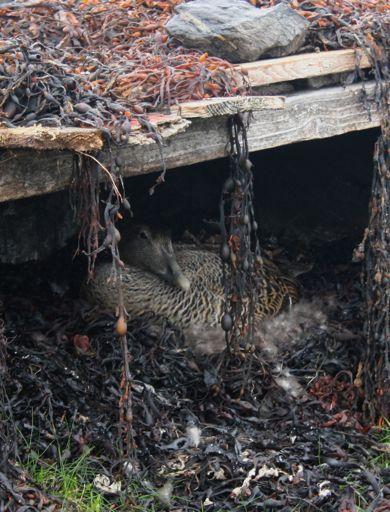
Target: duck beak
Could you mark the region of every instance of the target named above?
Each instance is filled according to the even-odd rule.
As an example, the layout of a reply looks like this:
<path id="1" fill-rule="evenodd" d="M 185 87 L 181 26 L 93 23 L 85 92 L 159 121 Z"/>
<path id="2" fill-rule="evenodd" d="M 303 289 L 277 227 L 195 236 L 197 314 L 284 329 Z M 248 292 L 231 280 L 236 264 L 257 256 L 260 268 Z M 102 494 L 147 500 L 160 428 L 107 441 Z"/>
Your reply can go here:
<path id="1" fill-rule="evenodd" d="M 173 276 L 173 284 L 182 290 L 186 292 L 190 289 L 190 282 L 186 276 L 185 276 L 182 272 L 178 274 Z"/>
<path id="2" fill-rule="evenodd" d="M 184 291 L 188 291 L 190 288 L 190 282 L 181 269 L 176 260 L 175 256 L 168 256 L 168 271 L 166 276 L 166 280 L 175 286 L 179 288 Z"/>

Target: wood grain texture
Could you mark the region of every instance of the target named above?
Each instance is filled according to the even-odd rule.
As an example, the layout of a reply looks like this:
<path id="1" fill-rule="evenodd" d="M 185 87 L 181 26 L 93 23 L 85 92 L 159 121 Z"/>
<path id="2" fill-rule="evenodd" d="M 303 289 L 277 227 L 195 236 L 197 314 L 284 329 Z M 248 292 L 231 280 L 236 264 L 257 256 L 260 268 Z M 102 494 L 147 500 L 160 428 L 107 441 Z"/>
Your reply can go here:
<path id="1" fill-rule="evenodd" d="M 0 148 L 29 148 L 39 150 L 71 150 L 85 152 L 102 149 L 104 142 L 100 130 L 85 128 L 49 128 L 38 126 L 32 127 L 0 128 Z"/>
<path id="2" fill-rule="evenodd" d="M 248 134 L 248 138 L 250 151 L 257 151 L 302 141 L 331 137 L 354 131 L 363 130 L 379 126 L 379 117 L 375 109 L 373 99 L 375 88 L 375 83 L 366 83 L 364 87 L 371 107 L 371 115 L 361 101 L 363 86 L 359 84 L 346 87 L 334 87 L 296 94 L 286 97 L 284 110 L 262 110 L 253 113 L 253 118 Z M 47 151 L 41 152 L 26 150 L 7 150 L 0 155 L 0 201 L 32 196 L 61 190 L 69 185 L 72 171 L 72 156 L 70 152 Z M 206 119 L 183 120 L 186 124 L 165 133 L 164 155 L 167 168 L 171 169 L 226 156 L 227 132 L 227 117 L 214 117 Z M 160 154 L 156 144 L 146 144 L 140 140 L 120 150 L 122 157 L 126 163 L 123 171 L 125 176 L 132 176 L 161 170 Z"/>
<path id="3" fill-rule="evenodd" d="M 325 52 L 303 54 L 274 59 L 265 60 L 242 64 L 235 66 L 244 73 L 249 84 L 253 87 L 294 80 L 333 74 L 355 70 L 356 54 L 360 60 L 359 67 L 363 69 L 372 67 L 366 54 L 359 50 L 348 49 Z"/>
<path id="4" fill-rule="evenodd" d="M 232 97 L 213 98 L 206 100 L 187 102 L 179 104 L 177 107 L 172 107 L 172 111 L 184 118 L 206 118 L 231 115 L 241 112 L 253 111 L 271 109 L 284 109 L 285 98 L 281 96 L 236 96 Z"/>

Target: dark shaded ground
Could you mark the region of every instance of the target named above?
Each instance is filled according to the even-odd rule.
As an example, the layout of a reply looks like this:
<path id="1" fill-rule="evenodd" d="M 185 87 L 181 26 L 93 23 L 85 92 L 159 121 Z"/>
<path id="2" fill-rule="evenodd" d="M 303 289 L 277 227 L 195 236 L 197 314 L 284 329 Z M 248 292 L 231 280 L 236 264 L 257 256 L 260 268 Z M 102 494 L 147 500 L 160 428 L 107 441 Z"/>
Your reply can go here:
<path id="1" fill-rule="evenodd" d="M 174 493 L 170 509 L 198 511 L 203 509 L 218 512 L 233 510 L 334 511 L 389 510 L 389 470 L 375 465 L 373 460 L 384 451 L 374 428 L 364 423 L 361 413 L 362 399 L 359 365 L 361 357 L 363 316 L 359 265 L 350 263 L 353 249 L 359 242 L 366 224 L 371 175 L 373 145 L 378 132 L 370 131 L 343 137 L 279 148 L 254 155 L 256 208 L 263 235 L 260 245 L 272 256 L 296 265 L 309 262 L 313 269 L 300 277 L 304 299 L 291 314 L 283 315 L 266 326 L 265 341 L 279 346 L 278 364 L 263 352 L 223 360 L 219 354 L 203 355 L 185 346 L 179 332 L 162 321 L 133 323 L 128 341 L 132 357 L 133 391 L 133 435 L 135 446 L 130 465 L 124 465 L 119 432 L 119 411 L 122 358 L 112 316 L 95 311 L 78 299 L 78 286 L 87 269 L 79 259 L 71 263 L 74 247 L 68 247 L 43 263 L 0 267 L 0 359 L 7 345 L 7 368 L 0 364 L 1 429 L 0 434 L 0 511 L 61 510 L 54 499 L 41 500 L 35 482 L 29 482 L 21 469 L 31 453 L 44 454 L 41 460 L 57 462 L 60 450 L 68 462 L 76 459 L 86 449 L 91 449 L 90 460 L 96 474 L 104 473 L 125 486 L 126 478 L 149 498 L 140 503 L 129 493 L 111 496 L 112 510 L 152 511 L 161 506 L 152 497 L 154 489 L 172 481 Z M 174 237 L 182 237 L 185 227 L 202 239 L 201 230 L 212 232 L 212 226 L 201 219 L 217 219 L 219 191 L 225 178 L 226 163 L 222 160 L 170 172 L 167 182 L 150 197 L 146 194 L 156 177 L 132 178 L 128 192 L 135 212 L 149 212 L 176 227 Z M 294 398 L 294 376 L 308 393 L 303 398 Z M 211 343 L 203 349 L 215 353 L 216 347 Z M 67 502 L 63 510 L 78 510 Z M 281 372 L 281 366 L 290 368 L 290 375 Z M 115 507 L 122 498 L 123 508 Z"/>
<path id="2" fill-rule="evenodd" d="M 68 257 L 60 254 L 48 264 L 16 269 L 2 268 L 1 313 L 4 319 L 8 350 L 4 387 L 9 402 L 4 402 L 3 415 L 13 424 L 7 440 L 19 443 L 19 460 L 23 463 L 32 449 L 48 460 L 56 460 L 58 447 L 68 448 L 67 459 L 76 458 L 86 447 L 90 448 L 97 473 L 105 473 L 115 480 L 136 480 L 141 487 L 160 486 L 172 480 L 175 497 L 170 510 L 200 510 L 202 502 L 207 510 L 292 510 L 351 511 L 356 509 L 383 511 L 389 508 L 389 470 L 377 468 L 371 460 L 381 452 L 374 431 L 364 424 L 360 412 L 362 398 L 358 372 L 360 357 L 362 322 L 358 266 L 350 264 L 352 244 L 347 238 L 327 239 L 326 233 L 312 234 L 309 240 L 291 233 L 294 244 L 285 239 L 279 246 L 292 262 L 303 253 L 313 262 L 313 270 L 301 277 L 306 308 L 283 319 L 284 323 L 268 331 L 271 340 L 279 345 L 283 362 L 309 393 L 298 400 L 277 384 L 280 375 L 274 363 L 264 363 L 264 355 L 258 349 L 254 354 L 222 360 L 220 355 L 201 355 L 184 346 L 179 332 L 159 320 L 153 328 L 149 322 L 133 323 L 128 342 L 132 357 L 133 389 L 133 437 L 136 448 L 130 466 L 121 459 L 118 416 L 122 359 L 118 342 L 113 333 L 113 317 L 96 312 L 72 296 L 73 290 L 62 288 L 71 281 L 65 271 L 61 282 L 58 275 Z M 33 484 L 18 482 L 17 469 L 11 471 L 3 453 L 0 483 L 0 510 L 56 510 L 54 501 L 39 508 Z M 15 450 L 11 443 L 7 460 L 15 462 Z M 37 508 L 24 508 L 28 495 Z M 263 241 L 263 247 L 271 249 L 275 241 Z M 11 486 L 7 491 L 6 473 Z M 129 496 L 128 507 L 135 506 Z M 27 448 L 23 437 L 31 441 Z"/>

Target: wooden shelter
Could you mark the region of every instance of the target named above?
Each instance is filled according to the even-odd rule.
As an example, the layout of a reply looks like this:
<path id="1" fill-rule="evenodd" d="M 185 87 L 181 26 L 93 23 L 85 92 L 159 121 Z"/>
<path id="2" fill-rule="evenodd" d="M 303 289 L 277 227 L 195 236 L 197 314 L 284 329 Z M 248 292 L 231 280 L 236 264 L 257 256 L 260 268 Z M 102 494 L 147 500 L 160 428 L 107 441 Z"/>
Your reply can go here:
<path id="1" fill-rule="evenodd" d="M 151 114 L 150 119 L 163 137 L 164 144 L 163 153 L 166 166 L 170 169 L 226 156 L 227 138 L 226 117 L 232 113 L 252 111 L 253 116 L 248 135 L 250 151 L 257 151 L 302 141 L 326 138 L 380 126 L 380 122 L 375 103 L 375 83 L 368 81 L 345 85 L 341 83 L 340 74 L 355 73 L 357 61 L 362 72 L 371 66 L 368 59 L 363 52 L 357 57 L 356 50 L 339 50 L 326 52 L 304 54 L 238 65 L 252 88 L 252 95 L 210 99 L 179 104 L 168 114 Z M 0 159 L 0 202 L 40 195 L 66 189 L 70 183 L 72 174 L 72 159 L 74 153 L 86 153 L 98 150 L 106 151 L 103 132 L 97 129 L 85 128 L 50 128 L 37 126 L 28 128 L 0 128 L 0 146 L 3 150 Z M 161 167 L 161 155 L 158 146 L 141 128 L 136 126 L 125 147 L 113 148 L 114 153 L 120 152 L 124 163 L 123 176 L 132 176 L 158 171 Z M 300 84 L 299 91 L 280 93 L 277 89 L 295 80 Z M 324 77 L 324 87 L 313 88 L 312 80 Z"/>

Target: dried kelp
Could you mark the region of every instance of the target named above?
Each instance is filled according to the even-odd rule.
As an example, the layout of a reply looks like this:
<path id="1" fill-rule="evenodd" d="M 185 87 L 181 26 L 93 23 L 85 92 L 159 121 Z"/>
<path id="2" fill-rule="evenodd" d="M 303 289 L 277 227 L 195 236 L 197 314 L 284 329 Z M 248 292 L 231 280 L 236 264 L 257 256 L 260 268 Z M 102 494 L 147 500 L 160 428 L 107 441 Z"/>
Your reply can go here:
<path id="1" fill-rule="evenodd" d="M 369 223 L 362 242 L 355 254 L 355 258 L 359 260 L 365 259 L 364 281 L 366 298 L 366 318 L 365 331 L 367 338 L 364 373 L 366 396 L 366 410 L 371 419 L 381 415 L 388 418 L 390 411 L 390 362 L 389 358 L 390 350 L 390 160 L 389 156 L 390 144 L 390 63 L 388 50 L 390 43 L 390 19 L 374 17 L 372 21 L 371 31 L 358 34 L 356 39 L 371 61 L 376 85 L 376 106 L 381 120 L 381 134 L 375 146 L 373 179 L 369 209 Z"/>
<path id="2" fill-rule="evenodd" d="M 169 40 L 164 25 L 179 0 L 120 2 L 62 0 L 58 2 L 30 2 L 20 5 L 0 6 L 1 33 L 0 38 L 0 122 L 8 126 L 75 126 L 108 129 L 118 142 L 124 142 L 132 129 L 146 123 L 146 112 L 163 109 L 180 101 L 235 94 L 238 89 L 229 63 L 202 53 L 181 48 Z"/>
<path id="3" fill-rule="evenodd" d="M 149 112 L 161 111 L 178 102 L 220 96 L 230 96 L 241 92 L 232 66 L 227 62 L 198 51 L 186 49 L 168 37 L 164 25 L 182 0 L 138 0 L 134 1 L 72 0 L 51 1 L 35 0 L 30 2 L 16 3 L 0 6 L 0 122 L 6 126 L 75 126 L 108 129 L 118 142 L 125 141 L 132 129 L 143 124 Z M 364 32 L 376 39 L 378 20 L 386 17 L 387 5 L 385 0 L 366 1 L 290 0 L 290 5 L 311 22 L 310 33 L 306 44 L 300 51 L 324 50 L 357 47 L 356 34 Z M 252 4 L 262 7 L 270 7 L 281 0 L 251 0 Z"/>
<path id="4" fill-rule="evenodd" d="M 377 29 L 379 20 L 385 20 L 388 15 L 388 0 L 353 0 L 349 1 L 341 0 L 288 0 L 289 5 L 310 22 L 309 35 L 300 52 L 314 51 L 315 49 L 323 51 L 354 47 L 358 46 L 356 35 L 362 33 L 369 34 L 375 39 L 378 35 Z M 268 7 L 279 3 L 285 0 L 250 0 L 251 3 L 260 7 Z"/>
<path id="5" fill-rule="evenodd" d="M 334 263 L 325 259 L 324 264 L 305 278 L 306 298 L 333 296 L 333 307 L 325 314 L 329 317 L 326 327 L 314 323 L 288 344 L 283 352 L 283 364 L 295 369 L 294 374 L 310 392 L 306 399 L 299 400 L 277 386 L 271 374 L 263 368 L 263 354 L 256 349 L 249 371 L 244 375 L 240 358 L 218 368 L 219 355 L 196 354 L 184 345 L 181 335 L 173 326 L 151 319 L 134 322 L 129 328 L 132 358 L 132 434 L 136 449 L 131 459 L 123 457 L 118 436 L 119 419 L 116 405 L 121 395 L 122 349 L 114 335 L 114 316 L 95 315 L 89 306 L 52 290 L 50 282 L 56 272 L 42 274 L 43 269 L 26 266 L 24 284 L 9 272 L 3 290 L 3 314 L 9 339 L 8 350 L 8 374 L 4 384 L 10 400 L 3 405 L 6 413 L 12 412 L 19 452 L 19 470 L 27 465 L 31 451 L 37 454 L 37 463 L 44 467 L 58 460 L 60 452 L 70 462 L 89 449 L 91 465 L 90 484 L 97 474 L 103 474 L 112 482 L 122 482 L 122 490 L 108 498 L 113 509 L 126 510 L 137 507 L 149 510 L 158 507 L 156 490 L 168 482 L 173 485 L 172 510 L 195 511 L 207 507 L 238 512 L 277 509 L 333 512 L 346 503 L 367 508 L 386 504 L 390 494 L 385 484 L 389 474 L 371 462 L 384 448 L 372 433 L 366 433 L 359 410 L 359 388 L 351 385 L 350 369 L 358 366 L 357 341 L 361 339 L 360 294 L 355 285 L 359 271 L 353 266 L 334 272 Z M 45 495 L 35 482 L 26 482 L 22 473 L 8 473 L 8 482 L 0 477 L 0 505 L 16 512 L 26 506 L 62 508 L 56 501 Z M 61 506 L 72 511 L 72 502 L 67 502 Z"/>
<path id="6" fill-rule="evenodd" d="M 367 337 L 365 379 L 367 397 L 366 405 L 371 417 L 379 413 L 386 417 L 390 414 L 390 254 L 390 161 L 389 157 L 390 143 L 389 116 L 390 112 L 387 106 L 387 120 L 383 123 L 381 136 L 376 144 L 374 159 L 374 172 L 371 198 L 369 208 L 370 213 L 369 224 L 365 237 L 365 265 L 366 309 L 367 318 L 365 329 Z M 383 86 L 388 88 L 388 84 Z"/>
<path id="7" fill-rule="evenodd" d="M 120 257 L 118 245 L 121 238 L 120 233 L 116 226 L 117 220 L 123 218 L 122 212 L 131 213 L 130 204 L 124 195 L 124 187 L 118 163 L 112 159 L 110 169 L 106 168 L 99 160 L 99 155 L 75 155 L 74 162 L 74 173 L 72 188 L 73 205 L 76 219 L 80 227 L 79 236 L 78 252 L 82 251 L 88 260 L 88 280 L 93 278 L 95 264 L 98 254 L 104 251 L 110 253 L 112 264 L 110 279 L 117 285 L 118 297 L 116 312 L 117 319 L 115 332 L 119 338 L 122 349 L 123 365 L 121 386 L 122 394 L 119 400 L 120 437 L 123 442 L 123 450 L 127 453 L 132 445 L 132 410 L 131 375 L 129 367 L 130 358 L 127 345 L 127 315 L 124 305 L 122 283 L 122 271 L 124 264 Z M 104 191 L 104 199 L 100 192 Z M 104 203 L 104 208 L 102 213 L 102 203 Z"/>
<path id="8" fill-rule="evenodd" d="M 224 272 L 225 312 L 221 320 L 222 327 L 226 333 L 226 338 L 229 348 L 238 349 L 240 342 L 252 342 L 254 329 L 254 306 L 256 298 L 256 292 L 255 271 L 256 265 L 261 265 L 260 254 L 260 248 L 257 236 L 257 224 L 254 213 L 253 181 L 252 164 L 249 159 L 247 132 L 249 119 L 237 114 L 229 119 L 230 145 L 230 175 L 223 186 L 220 205 L 220 218 L 222 241 L 221 250 Z"/>

